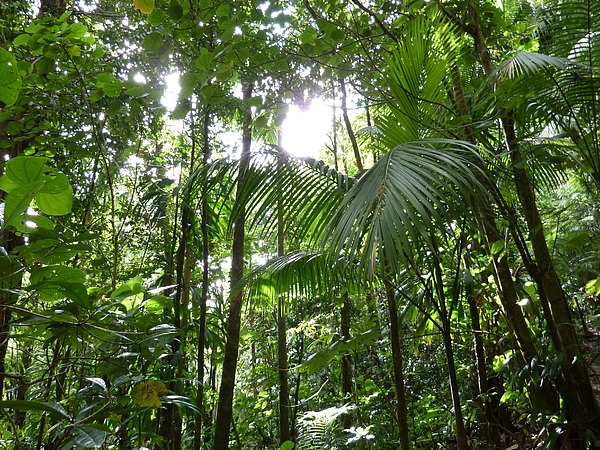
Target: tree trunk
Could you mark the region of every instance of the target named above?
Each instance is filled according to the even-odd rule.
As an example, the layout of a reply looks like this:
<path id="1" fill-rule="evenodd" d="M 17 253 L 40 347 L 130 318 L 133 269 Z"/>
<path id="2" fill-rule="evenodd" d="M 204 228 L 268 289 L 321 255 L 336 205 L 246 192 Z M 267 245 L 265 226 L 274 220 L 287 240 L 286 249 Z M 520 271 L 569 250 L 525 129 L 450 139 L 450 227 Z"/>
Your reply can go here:
<path id="1" fill-rule="evenodd" d="M 347 351 L 342 358 L 342 393 L 345 404 L 352 398 L 352 375 L 351 356 Z M 346 340 L 350 339 L 350 302 L 348 293 L 344 291 L 343 298 L 343 303 L 341 311 L 341 339 Z M 343 415 L 343 429 L 349 429 L 352 425 L 352 414 L 348 413 Z"/>
<path id="2" fill-rule="evenodd" d="M 205 348 L 206 324 L 207 303 L 209 286 L 209 245 L 208 222 L 208 203 L 206 195 L 202 195 L 201 218 L 202 250 L 203 250 L 202 263 L 202 283 L 200 301 L 199 331 L 197 345 L 197 378 L 198 388 L 196 400 L 196 406 L 198 411 L 195 413 L 193 450 L 200 450 L 202 439 L 202 427 L 205 415 L 204 398 L 204 370 Z M 209 138 L 210 120 L 210 108 L 206 107 L 203 121 L 203 164 L 206 165 L 210 157 L 210 142 Z"/>
<path id="3" fill-rule="evenodd" d="M 286 316 L 286 310 L 284 302 L 285 298 L 278 298 L 277 313 L 278 370 L 279 382 L 279 431 L 281 444 L 290 440 L 290 410 L 288 372 L 288 366 Z M 284 232 L 284 218 L 281 198 L 279 198 L 277 208 L 277 224 L 278 228 L 277 241 L 277 256 L 282 257 L 285 251 Z M 278 167 L 282 169 L 283 165 L 282 155 L 278 155 Z M 279 144 L 281 144 L 281 132 L 279 135 Z"/>
<path id="4" fill-rule="evenodd" d="M 448 368 L 451 395 L 454 412 L 456 428 L 456 444 L 458 450 L 469 450 L 468 440 L 463 417 L 453 350 L 451 334 L 451 324 L 450 315 L 447 308 L 442 273 L 442 268 L 437 258 L 433 268 L 434 284 L 435 290 L 430 294 L 437 297 L 438 310 L 441 323 L 441 329 Z M 458 300 L 459 294 L 457 288 L 452 291 Z"/>
<path id="5" fill-rule="evenodd" d="M 518 297 L 506 253 L 499 256 L 492 255 L 495 279 L 499 289 L 501 302 L 508 319 L 508 323 L 520 352 L 517 352 L 517 356 L 522 366 L 529 363 L 534 358 L 539 358 L 535 342 L 518 303 Z M 488 251 L 493 244 L 501 239 L 497 226 L 493 206 L 487 198 L 483 198 L 479 204 L 478 219 L 487 241 Z M 451 68 L 451 74 L 453 86 L 452 96 L 459 114 L 464 117 L 470 116 L 462 83 L 462 79 L 458 65 L 454 63 Z M 554 413 L 558 411 L 559 404 L 556 392 L 549 383 L 545 383 L 542 389 L 547 411 Z M 478 142 L 471 126 L 467 126 L 464 131 L 466 140 L 474 144 Z M 489 181 L 478 176 L 479 181 L 484 185 L 489 187 L 490 192 L 494 192 L 494 187 L 489 185 Z M 532 399 L 536 397 L 537 385 L 529 384 Z"/>
<path id="6" fill-rule="evenodd" d="M 484 432 L 488 441 L 496 447 L 500 447 L 501 443 L 499 429 L 499 424 L 490 401 L 490 391 L 488 381 L 487 371 L 485 350 L 479 314 L 479 308 L 478 301 L 484 293 L 479 293 L 478 295 L 469 299 L 469 309 L 473 333 L 474 348 L 477 370 L 477 379 L 478 393 L 480 397 L 485 417 L 485 427 Z"/>
<path id="7" fill-rule="evenodd" d="M 342 101 L 341 105 L 342 113 L 347 132 L 352 146 L 355 158 L 356 165 L 359 172 L 363 172 L 364 170 L 359 148 L 357 142 L 347 111 L 347 95 L 346 91 L 345 82 L 343 78 L 340 79 L 341 94 L 342 96 L 341 101 Z"/>
<path id="8" fill-rule="evenodd" d="M 392 348 L 392 360 L 395 378 L 394 377 L 397 400 L 398 433 L 399 437 L 401 450 L 410 450 L 410 444 L 408 430 L 408 425 L 406 399 L 404 383 L 402 349 L 398 318 L 397 307 L 394 288 L 389 281 L 384 280 L 387 301 L 390 318 L 390 329 Z"/>
<path id="9" fill-rule="evenodd" d="M 217 411 L 213 450 L 228 450 L 229 444 L 230 427 L 233 417 L 233 397 L 238 356 L 241 321 L 241 310 L 243 295 L 243 291 L 239 290 L 230 300 L 227 336 Z M 242 208 L 235 222 L 233 247 L 232 251 L 231 290 L 235 288 L 243 276 L 244 268 L 245 232 L 245 212 Z M 243 97 L 246 106 L 246 110 L 243 125 L 243 137 L 240 170 L 238 181 L 238 193 L 241 188 L 247 168 L 251 145 L 252 133 L 252 113 L 247 103 L 252 94 L 252 85 L 248 83 L 243 86 Z"/>

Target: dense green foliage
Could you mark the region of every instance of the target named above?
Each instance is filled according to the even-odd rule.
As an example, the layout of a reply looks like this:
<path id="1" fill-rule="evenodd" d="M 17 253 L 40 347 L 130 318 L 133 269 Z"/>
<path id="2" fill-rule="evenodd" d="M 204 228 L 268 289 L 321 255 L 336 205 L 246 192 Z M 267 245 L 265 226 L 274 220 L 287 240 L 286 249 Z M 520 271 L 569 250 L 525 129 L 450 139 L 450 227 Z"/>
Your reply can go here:
<path id="1" fill-rule="evenodd" d="M 600 449 L 599 361 L 600 305 L 600 3 L 594 0 L 550 1 L 370 1 L 308 0 L 295 2 L 231 0 L 16 0 L 0 3 L 0 212 L 0 447 L 8 449 L 380 449 Z M 321 160 L 294 156 L 281 147 L 281 127 L 292 104 L 306 111 L 317 97 L 332 108 L 330 140 L 321 150 Z M 175 95 L 170 90 L 176 77 L 180 88 Z"/>

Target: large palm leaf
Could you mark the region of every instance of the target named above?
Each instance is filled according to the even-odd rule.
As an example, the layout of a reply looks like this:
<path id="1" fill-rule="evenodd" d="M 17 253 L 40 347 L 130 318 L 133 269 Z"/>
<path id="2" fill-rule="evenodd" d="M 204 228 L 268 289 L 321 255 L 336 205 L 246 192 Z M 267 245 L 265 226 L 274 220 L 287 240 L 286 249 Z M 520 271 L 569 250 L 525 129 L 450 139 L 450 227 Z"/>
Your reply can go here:
<path id="1" fill-rule="evenodd" d="M 501 80 L 501 88 L 496 97 L 507 104 L 528 127 L 521 128 L 537 136 L 546 136 L 545 140 L 537 138 L 547 148 L 550 143 L 554 149 L 560 149 L 582 167 L 584 171 L 590 174 L 596 185 L 600 190 L 600 99 L 597 92 L 600 86 L 600 3 L 594 0 L 575 0 L 557 4 L 548 10 L 537 33 L 542 53 L 522 53 L 512 56 L 499 68 L 497 80 Z M 549 135 L 554 135 L 552 140 L 547 139 Z"/>
<path id="2" fill-rule="evenodd" d="M 448 127 L 449 123 L 458 116 L 452 108 L 448 95 L 447 80 L 452 62 L 457 59 L 458 43 L 451 25 L 438 16 L 432 20 L 425 17 L 420 17 L 409 22 L 403 31 L 403 39 L 387 61 L 388 84 L 390 97 L 387 98 L 390 115 L 382 117 L 379 127 L 382 132 L 378 136 L 387 151 L 397 145 L 420 139 L 432 137 L 452 137 L 456 136 Z"/>
<path id="3" fill-rule="evenodd" d="M 382 157 L 350 190 L 335 213 L 326 230 L 324 244 L 336 254 L 345 254 L 351 257 L 359 257 L 372 276 L 375 272 L 376 266 L 385 259 L 394 273 L 399 273 L 407 264 L 412 265 L 428 251 L 437 251 L 431 239 L 432 233 L 437 233 L 451 222 L 467 215 L 472 215 L 472 199 L 484 194 L 476 173 L 481 162 L 478 149 L 468 143 L 454 140 L 432 139 L 405 143 L 397 146 Z"/>

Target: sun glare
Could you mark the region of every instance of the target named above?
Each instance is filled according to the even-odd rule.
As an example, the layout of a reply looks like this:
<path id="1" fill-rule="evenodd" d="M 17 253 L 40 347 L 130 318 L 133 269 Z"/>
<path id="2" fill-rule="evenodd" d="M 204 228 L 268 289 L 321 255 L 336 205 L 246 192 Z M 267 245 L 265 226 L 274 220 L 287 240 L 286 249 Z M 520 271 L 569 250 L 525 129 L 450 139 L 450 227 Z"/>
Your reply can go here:
<path id="1" fill-rule="evenodd" d="M 319 99 L 315 99 L 311 103 L 309 110 L 304 112 L 298 107 L 294 105 L 290 106 L 286 119 L 282 127 L 283 147 L 289 152 L 302 157 L 312 157 L 317 158 L 326 141 L 328 131 L 331 127 L 332 115 L 330 108 L 325 105 L 323 101 Z"/>

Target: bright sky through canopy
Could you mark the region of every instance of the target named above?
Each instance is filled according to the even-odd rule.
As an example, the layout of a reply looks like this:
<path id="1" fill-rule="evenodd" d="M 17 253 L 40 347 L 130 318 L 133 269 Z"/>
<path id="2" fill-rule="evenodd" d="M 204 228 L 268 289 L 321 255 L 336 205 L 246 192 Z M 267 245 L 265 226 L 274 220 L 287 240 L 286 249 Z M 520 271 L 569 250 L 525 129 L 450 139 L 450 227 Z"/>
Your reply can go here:
<path id="1" fill-rule="evenodd" d="M 309 110 L 304 112 L 297 106 L 291 105 L 287 114 L 287 117 L 282 127 L 283 143 L 283 147 L 289 152 L 299 156 L 308 156 L 316 158 L 327 140 L 327 134 L 331 127 L 332 114 L 331 109 L 324 104 L 321 99 L 316 99 L 311 102 Z"/>
<path id="2" fill-rule="evenodd" d="M 332 116 L 331 108 L 325 105 L 321 99 L 313 99 L 308 111 L 302 111 L 297 105 L 290 105 L 287 115 L 282 127 L 283 147 L 292 154 L 303 157 L 309 157 L 317 158 L 321 149 L 327 141 L 327 135 L 331 128 Z M 178 71 L 165 76 L 166 90 L 160 102 L 171 112 L 175 107 L 180 89 Z M 142 82 L 142 77 L 136 75 L 136 81 Z"/>

